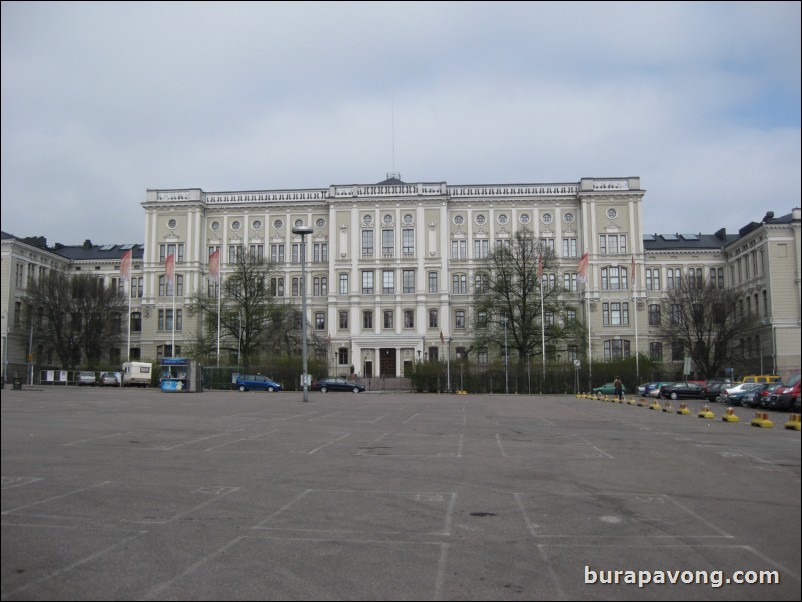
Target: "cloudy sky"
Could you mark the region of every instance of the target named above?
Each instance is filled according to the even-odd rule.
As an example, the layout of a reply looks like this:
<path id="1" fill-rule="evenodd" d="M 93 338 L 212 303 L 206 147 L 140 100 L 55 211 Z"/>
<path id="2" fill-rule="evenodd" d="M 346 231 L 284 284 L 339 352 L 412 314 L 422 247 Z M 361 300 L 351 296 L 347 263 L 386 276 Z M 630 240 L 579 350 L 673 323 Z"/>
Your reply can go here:
<path id="1" fill-rule="evenodd" d="M 732 231 L 772 210 L 779 216 L 800 205 L 800 2 L 727 3 L 235 3 L 47 3 L 2 2 L 2 229 L 18 236 L 44 235 L 51 244 L 143 242 L 145 218 L 141 205 L 147 189 L 199 187 L 206 191 L 261 190 L 378 182 L 395 170 L 408 182 L 446 181 L 451 184 L 576 182 L 583 177 L 642 177 L 645 232 L 713 232 L 722 226 Z"/>

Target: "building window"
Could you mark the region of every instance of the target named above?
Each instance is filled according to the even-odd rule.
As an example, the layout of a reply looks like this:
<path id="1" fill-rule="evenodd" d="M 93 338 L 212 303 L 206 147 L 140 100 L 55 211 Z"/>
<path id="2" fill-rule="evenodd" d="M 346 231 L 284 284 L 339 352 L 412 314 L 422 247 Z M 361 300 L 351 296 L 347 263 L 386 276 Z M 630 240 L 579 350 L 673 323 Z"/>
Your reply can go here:
<path id="1" fill-rule="evenodd" d="M 656 361 L 662 361 L 663 357 L 662 346 L 662 342 L 651 342 L 650 345 L 650 359 Z"/>
<path id="2" fill-rule="evenodd" d="M 160 244 L 159 247 L 160 263 L 164 263 L 167 257 L 171 255 L 175 255 L 175 263 L 184 263 L 184 243 L 170 243 L 168 244 Z"/>
<path id="3" fill-rule="evenodd" d="M 488 364 L 488 351 L 486 347 L 483 347 L 478 350 L 477 355 L 477 362 L 480 364 Z"/>
<path id="4" fill-rule="evenodd" d="M 488 316 L 487 311 L 483 310 L 479 310 L 477 314 L 477 323 L 480 328 L 487 327 L 488 323 Z"/>
<path id="5" fill-rule="evenodd" d="M 402 251 L 404 257 L 413 257 L 415 253 L 414 242 L 414 229 L 403 229 L 402 232 Z"/>
<path id="6" fill-rule="evenodd" d="M 614 326 L 627 325 L 629 322 L 628 307 L 628 303 L 613 302 L 611 303 L 602 303 L 603 313 L 603 325 L 608 326 Z"/>
<path id="7" fill-rule="evenodd" d="M 404 310 L 404 328 L 414 328 L 414 310 Z"/>
<path id="8" fill-rule="evenodd" d="M 325 330 L 325 312 L 316 312 L 315 317 L 315 329 L 320 331 Z"/>
<path id="9" fill-rule="evenodd" d="M 457 310 L 455 313 L 455 329 L 465 329 L 465 310 Z"/>
<path id="10" fill-rule="evenodd" d="M 313 296 L 327 296 L 327 277 L 314 277 L 313 282 Z"/>
<path id="11" fill-rule="evenodd" d="M 169 297 L 173 296 L 173 284 L 167 282 L 166 275 L 159 276 L 159 296 L 165 296 Z M 176 285 L 175 288 L 175 296 L 183 296 L 183 275 L 175 275 L 174 277 Z"/>
<path id="12" fill-rule="evenodd" d="M 428 272 L 428 293 L 438 293 L 438 272 Z"/>
<path id="13" fill-rule="evenodd" d="M 362 272 L 362 294 L 374 294 L 374 271 L 367 270 Z"/>
<path id="14" fill-rule="evenodd" d="M 403 293 L 415 293 L 415 270 L 403 270 Z"/>
<path id="15" fill-rule="evenodd" d="M 438 310 L 434 309 L 430 309 L 428 313 L 429 315 L 429 328 L 438 328 Z"/>
<path id="16" fill-rule="evenodd" d="M 676 269 L 668 268 L 666 274 L 667 272 L 667 290 L 681 289 L 681 269 L 677 268 Z"/>
<path id="17" fill-rule="evenodd" d="M 164 331 L 173 331 L 173 309 L 160 309 L 158 312 L 157 330 Z M 182 330 L 182 310 L 178 309 L 175 314 L 176 318 L 175 323 L 175 330 L 178 331 Z"/>
<path id="18" fill-rule="evenodd" d="M 141 332 L 142 328 L 142 319 L 141 312 L 132 312 L 130 319 L 130 327 L 132 332 Z"/>
<path id="19" fill-rule="evenodd" d="M 394 270 L 383 270 L 382 277 L 382 290 L 384 294 L 390 294 L 394 293 Z"/>
<path id="20" fill-rule="evenodd" d="M 563 257 L 577 257 L 577 238 L 562 238 L 563 254 L 562 252 Z"/>
<path id="21" fill-rule="evenodd" d="M 264 244 L 252 244 L 249 248 L 249 260 L 253 263 L 264 260 Z"/>
<path id="22" fill-rule="evenodd" d="M 646 290 L 661 290 L 660 273 L 660 269 L 646 269 Z"/>
<path id="23" fill-rule="evenodd" d="M 373 311 L 363 311 L 363 329 L 373 329 Z"/>
<path id="24" fill-rule="evenodd" d="M 327 243 L 315 243 L 313 246 L 313 261 L 318 262 L 328 262 L 328 247 Z"/>
<path id="25" fill-rule="evenodd" d="M 372 258 L 374 253 L 374 234 L 373 230 L 362 230 L 362 254 L 363 258 Z"/>
<path id="26" fill-rule="evenodd" d="M 452 294 L 467 294 L 467 275 L 463 274 L 456 274 L 452 276 Z"/>
<path id="27" fill-rule="evenodd" d="M 338 365 L 349 365 L 349 351 L 347 347 L 343 347 L 338 349 Z"/>
<path id="28" fill-rule="evenodd" d="M 615 339 L 604 341 L 604 361 L 620 360 L 630 356 L 630 340 Z"/>
<path id="29" fill-rule="evenodd" d="M 394 257 L 394 231 L 386 229 L 382 231 L 382 256 L 386 258 Z"/>
<path id="30" fill-rule="evenodd" d="M 383 328 L 388 329 L 393 329 L 393 310 L 385 310 L 383 313 Z"/>
<path id="31" fill-rule="evenodd" d="M 344 330 L 348 329 L 348 318 L 349 314 L 348 311 L 339 311 L 339 329 Z"/>
<path id="32" fill-rule="evenodd" d="M 451 259 L 467 259 L 467 240 L 452 240 L 451 245 Z"/>
<path id="33" fill-rule="evenodd" d="M 489 257 L 489 240 L 485 239 L 474 239 L 474 259 L 481 259 Z"/>
<path id="34" fill-rule="evenodd" d="M 271 262 L 276 263 L 284 263 L 285 259 L 285 244 L 271 244 Z"/>
<path id="35" fill-rule="evenodd" d="M 293 278 L 292 279 L 292 296 L 296 297 L 299 296 L 300 279 L 296 277 L 295 277 Z"/>
<path id="36" fill-rule="evenodd" d="M 438 355 L 438 347 L 434 346 L 428 348 L 428 357 L 430 361 L 437 361 L 439 356 Z"/>
<path id="37" fill-rule="evenodd" d="M 565 273 L 563 276 L 563 287 L 566 292 L 577 292 L 578 288 L 577 279 L 577 273 Z"/>
<path id="38" fill-rule="evenodd" d="M 242 259 L 243 253 L 243 245 L 228 245 L 228 263 L 233 264 L 237 263 Z"/>
<path id="39" fill-rule="evenodd" d="M 340 273 L 339 276 L 339 294 L 348 294 L 349 290 L 348 287 L 348 283 L 349 277 L 347 273 Z"/>
<path id="40" fill-rule="evenodd" d="M 684 345 L 680 342 L 672 342 L 671 346 L 672 350 L 672 361 L 676 362 L 680 361 L 684 361 Z"/>
<path id="41" fill-rule="evenodd" d="M 682 306 L 679 304 L 672 304 L 670 307 L 670 325 L 683 325 L 683 315 Z"/>
<path id="42" fill-rule="evenodd" d="M 658 304 L 650 304 L 648 310 L 648 322 L 650 326 L 661 326 L 661 306 Z"/>
<path id="43" fill-rule="evenodd" d="M 602 268 L 601 272 L 602 286 L 602 290 L 626 290 L 628 287 L 627 268 L 615 266 L 612 266 L 607 268 Z"/>

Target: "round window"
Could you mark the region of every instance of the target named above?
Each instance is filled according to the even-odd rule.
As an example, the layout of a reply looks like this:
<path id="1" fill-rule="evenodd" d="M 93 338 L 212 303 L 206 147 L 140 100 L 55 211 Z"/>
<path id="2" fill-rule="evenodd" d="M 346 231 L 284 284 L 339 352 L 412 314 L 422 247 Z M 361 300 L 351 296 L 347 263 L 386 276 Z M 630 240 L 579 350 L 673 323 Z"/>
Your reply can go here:
<path id="1" fill-rule="evenodd" d="M 373 224 L 373 219 L 371 215 L 364 215 L 362 221 L 365 226 L 369 226 Z"/>
<path id="2" fill-rule="evenodd" d="M 500 214 L 497 219 L 499 224 L 506 224 L 508 221 L 508 216 L 505 214 Z"/>
<path id="3" fill-rule="evenodd" d="M 486 216 L 481 214 L 480 214 L 476 216 L 475 221 L 478 225 L 483 225 L 486 221 Z"/>
<path id="4" fill-rule="evenodd" d="M 325 221 L 323 218 L 319 218 L 318 220 L 317 218 L 316 224 L 318 228 L 321 228 L 325 226 Z"/>
<path id="5" fill-rule="evenodd" d="M 168 226 L 170 229 L 174 229 L 177 225 L 177 223 L 175 219 L 170 219 L 168 222 Z"/>
<path id="6" fill-rule="evenodd" d="M 211 230 L 214 231 L 218 231 L 220 227 L 220 223 L 217 221 L 213 221 L 210 226 Z"/>
<path id="7" fill-rule="evenodd" d="M 566 223 L 572 223 L 574 220 L 574 215 L 571 213 L 566 213 L 563 218 Z"/>
<path id="8" fill-rule="evenodd" d="M 453 220 L 456 225 L 462 225 L 464 222 L 464 217 L 461 215 L 456 215 Z"/>
<path id="9" fill-rule="evenodd" d="M 410 214 L 406 214 L 403 219 L 404 223 L 408 225 L 413 223 L 413 216 Z"/>
<path id="10" fill-rule="evenodd" d="M 616 209 L 612 208 L 611 208 L 607 210 L 607 216 L 609 219 L 613 219 L 617 217 L 617 213 Z"/>
<path id="11" fill-rule="evenodd" d="M 294 221 L 294 226 L 297 228 L 303 227 L 304 225 L 304 223 L 302 219 L 296 219 L 295 223 Z"/>
<path id="12" fill-rule="evenodd" d="M 388 214 L 387 214 L 383 216 L 383 222 L 388 225 L 392 223 L 393 222 L 393 218 L 392 215 Z"/>
<path id="13" fill-rule="evenodd" d="M 541 218 L 542 222 L 545 224 L 550 224 L 552 221 L 552 215 L 549 213 L 544 213 Z"/>
<path id="14" fill-rule="evenodd" d="M 283 223 L 282 220 L 278 219 L 274 221 L 274 225 L 273 223 L 275 229 L 280 229 L 283 227 Z"/>
<path id="15" fill-rule="evenodd" d="M 231 229 L 235 231 L 239 230 L 240 228 L 240 222 L 238 221 L 233 221 L 231 224 Z"/>
<path id="16" fill-rule="evenodd" d="M 262 222 L 259 220 L 255 220 L 252 225 L 253 229 L 256 230 L 260 230 L 262 226 Z"/>
<path id="17" fill-rule="evenodd" d="M 519 218 L 520 222 L 523 224 L 528 224 L 530 220 L 530 218 L 529 214 L 522 214 Z"/>

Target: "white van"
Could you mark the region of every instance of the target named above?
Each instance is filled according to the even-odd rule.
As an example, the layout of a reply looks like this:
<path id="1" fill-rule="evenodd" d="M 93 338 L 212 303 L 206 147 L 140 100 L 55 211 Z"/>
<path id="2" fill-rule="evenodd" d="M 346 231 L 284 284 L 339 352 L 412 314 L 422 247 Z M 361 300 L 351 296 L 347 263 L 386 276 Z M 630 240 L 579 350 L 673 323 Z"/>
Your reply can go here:
<path id="1" fill-rule="evenodd" d="M 152 364 L 143 362 L 125 362 L 123 365 L 123 371 L 122 386 L 136 386 L 147 387 L 151 385 L 152 368 Z"/>

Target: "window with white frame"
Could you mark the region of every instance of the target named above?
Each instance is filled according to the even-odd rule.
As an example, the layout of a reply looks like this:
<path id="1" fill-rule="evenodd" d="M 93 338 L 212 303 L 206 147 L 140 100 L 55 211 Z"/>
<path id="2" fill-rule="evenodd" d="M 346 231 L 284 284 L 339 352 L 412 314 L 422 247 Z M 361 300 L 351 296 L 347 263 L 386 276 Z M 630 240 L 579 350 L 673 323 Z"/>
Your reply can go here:
<path id="1" fill-rule="evenodd" d="M 349 279 L 349 275 L 346 273 L 339 273 L 339 294 L 349 294 L 349 285 L 348 283 Z"/>
<path id="2" fill-rule="evenodd" d="M 363 270 L 362 273 L 362 294 L 374 294 L 374 272 L 371 270 Z"/>
<path id="3" fill-rule="evenodd" d="M 577 257 L 577 238 L 563 238 L 562 240 L 563 254 L 562 252 L 563 257 Z"/>
<path id="4" fill-rule="evenodd" d="M 383 294 L 390 294 L 394 293 L 394 276 L 395 272 L 392 270 L 383 270 L 382 275 L 382 290 Z"/>
<path id="5" fill-rule="evenodd" d="M 403 270 L 403 286 L 402 293 L 415 293 L 415 270 Z"/>

